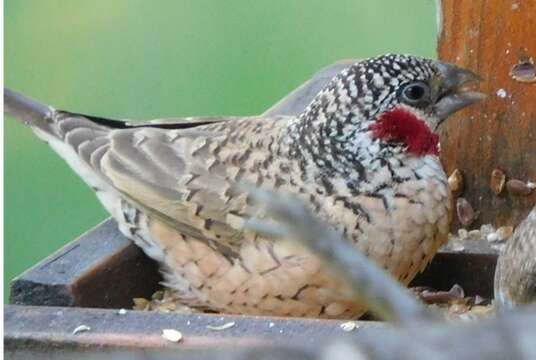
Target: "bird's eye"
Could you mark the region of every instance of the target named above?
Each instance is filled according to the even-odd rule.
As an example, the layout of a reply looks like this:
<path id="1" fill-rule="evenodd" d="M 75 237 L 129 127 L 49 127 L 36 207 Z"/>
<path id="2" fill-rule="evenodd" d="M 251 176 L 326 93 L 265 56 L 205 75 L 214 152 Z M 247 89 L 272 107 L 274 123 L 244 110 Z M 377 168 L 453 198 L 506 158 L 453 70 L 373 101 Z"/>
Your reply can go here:
<path id="1" fill-rule="evenodd" d="M 430 90 L 429 86 L 425 83 L 421 82 L 415 82 L 405 85 L 402 89 L 400 96 L 400 100 L 406 104 L 415 106 L 424 105 L 428 103 L 430 95 Z"/>

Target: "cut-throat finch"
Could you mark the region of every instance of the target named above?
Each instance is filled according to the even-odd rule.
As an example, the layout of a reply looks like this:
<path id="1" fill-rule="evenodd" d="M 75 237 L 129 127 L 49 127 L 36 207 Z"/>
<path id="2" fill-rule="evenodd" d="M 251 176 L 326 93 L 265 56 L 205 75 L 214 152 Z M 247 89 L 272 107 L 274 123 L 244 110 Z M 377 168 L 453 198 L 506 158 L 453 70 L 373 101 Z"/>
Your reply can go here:
<path id="1" fill-rule="evenodd" d="M 30 112 L 39 110 L 38 104 L 25 113 L 7 105 L 7 111 L 25 122 L 65 160 L 95 192 L 100 201 L 118 223 L 120 231 L 143 249 L 146 254 L 161 264 L 165 285 L 178 293 L 183 303 L 191 307 L 231 313 L 339 318 L 360 316 L 366 309 L 349 296 L 344 283 L 311 252 L 287 239 L 267 239 L 244 227 L 245 220 L 264 215 L 235 184 L 246 183 L 283 193 L 291 193 L 300 198 L 325 222 L 344 235 L 347 241 L 404 284 L 408 284 L 427 264 L 447 238 L 451 203 L 446 177 L 439 160 L 438 128 L 449 115 L 483 98 L 482 94 L 466 90 L 466 85 L 479 79 L 475 74 L 446 63 L 412 56 L 388 54 L 355 63 L 332 79 L 300 115 L 292 116 L 187 119 L 139 124 L 100 118 L 47 108 L 47 115 L 38 121 Z M 7 90 L 6 95 L 26 100 Z"/>

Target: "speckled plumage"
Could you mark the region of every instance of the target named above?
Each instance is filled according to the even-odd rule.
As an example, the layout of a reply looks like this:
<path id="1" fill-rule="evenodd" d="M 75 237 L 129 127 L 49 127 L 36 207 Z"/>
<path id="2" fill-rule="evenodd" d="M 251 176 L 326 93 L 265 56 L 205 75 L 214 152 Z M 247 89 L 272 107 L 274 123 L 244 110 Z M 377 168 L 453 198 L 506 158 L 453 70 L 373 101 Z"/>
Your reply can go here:
<path id="1" fill-rule="evenodd" d="M 536 303 L 536 205 L 529 214 L 526 219 L 522 221 L 516 229 L 511 239 L 508 240 L 505 249 L 499 256 L 495 276 L 495 298 L 499 305 L 508 308 L 532 303 Z"/>
<path id="2" fill-rule="evenodd" d="M 161 263 L 167 286 L 179 291 L 185 303 L 191 306 L 235 313 L 327 317 L 335 318 L 359 316 L 366 310 L 347 296 L 340 281 L 332 276 L 315 256 L 292 241 L 265 239 L 243 228 L 244 220 L 254 216 L 263 216 L 236 184 L 242 182 L 299 195 L 319 216 L 345 235 L 352 244 L 406 285 L 423 268 L 447 238 L 450 208 L 450 195 L 439 159 L 434 153 L 408 151 L 408 144 L 396 138 L 373 136 L 374 126 L 383 114 L 394 110 L 403 111 L 429 129 L 435 129 L 441 120 L 435 107 L 447 95 L 445 69 L 432 60 L 400 55 L 387 55 L 357 63 L 334 78 L 299 117 L 281 116 L 277 117 L 219 118 L 133 125 L 61 111 L 54 112 L 48 123 L 33 127 L 37 134 L 51 145 L 96 192 L 100 200 L 117 221 L 122 232 L 142 248 L 147 254 Z M 411 83 L 425 83 L 430 93 L 425 103 L 403 102 L 401 93 Z"/>

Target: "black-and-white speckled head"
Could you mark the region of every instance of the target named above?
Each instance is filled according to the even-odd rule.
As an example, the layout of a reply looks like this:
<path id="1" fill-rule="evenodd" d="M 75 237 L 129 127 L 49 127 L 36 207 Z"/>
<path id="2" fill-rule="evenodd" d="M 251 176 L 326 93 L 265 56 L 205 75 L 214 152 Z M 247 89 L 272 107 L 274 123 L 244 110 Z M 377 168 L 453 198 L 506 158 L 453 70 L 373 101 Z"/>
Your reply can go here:
<path id="1" fill-rule="evenodd" d="M 466 91 L 463 86 L 479 79 L 474 73 L 436 60 L 422 58 L 409 55 L 388 54 L 357 62 L 336 76 L 317 96 L 309 106 L 300 116 L 300 120 L 295 129 L 303 140 L 314 143 L 312 137 L 318 136 L 338 142 L 351 141 L 356 131 L 366 131 L 375 130 L 375 136 L 387 142 L 398 142 L 407 147 L 410 141 L 418 147 L 423 142 L 437 141 L 437 135 L 429 135 L 437 130 L 438 125 L 451 114 L 482 99 L 483 95 L 479 93 Z M 375 123 L 384 120 L 387 113 L 391 115 L 383 128 L 373 128 Z M 415 153 L 438 152 L 419 150 Z M 420 136 L 428 137 L 421 141 Z"/>
<path id="2" fill-rule="evenodd" d="M 364 119 L 370 119 L 384 112 L 400 106 L 420 112 L 438 122 L 445 119 L 450 114 L 481 99 L 480 94 L 469 92 L 459 93 L 465 84 L 479 79 L 477 75 L 461 68 L 435 60 L 406 55 L 394 54 L 387 54 L 358 62 L 336 76 L 326 88 L 322 97 L 328 97 L 320 102 L 331 101 L 342 105 L 349 104 L 349 109 Z M 451 100 L 447 107 L 441 100 L 454 94 L 458 95 L 455 104 Z M 437 123 L 430 123 L 431 128 L 436 129 Z M 345 98 L 351 101 L 346 103 Z"/>

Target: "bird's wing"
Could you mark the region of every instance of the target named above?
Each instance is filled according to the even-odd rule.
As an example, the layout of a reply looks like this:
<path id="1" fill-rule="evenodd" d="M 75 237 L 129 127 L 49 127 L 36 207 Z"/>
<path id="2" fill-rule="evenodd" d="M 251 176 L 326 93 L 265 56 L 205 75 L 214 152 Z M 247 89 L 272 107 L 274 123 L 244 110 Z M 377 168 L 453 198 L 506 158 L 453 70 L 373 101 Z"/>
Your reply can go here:
<path id="1" fill-rule="evenodd" d="M 95 172 L 116 189 L 128 200 L 151 215 L 157 217 L 182 233 L 218 246 L 222 252 L 236 253 L 242 237 L 243 215 L 250 211 L 245 194 L 236 191 L 235 185 L 238 180 L 239 164 L 232 166 L 224 161 L 244 152 L 241 143 L 237 138 L 239 133 L 253 129 L 260 124 L 266 124 L 268 130 L 275 128 L 288 117 L 216 118 L 211 118 L 209 123 L 202 119 L 169 122 L 163 125 L 153 123 L 128 125 L 128 123 L 63 112 L 58 115 L 62 138 L 66 140 L 91 167 Z M 196 122 L 201 125 L 192 126 Z"/>
<path id="2" fill-rule="evenodd" d="M 236 223 L 240 221 L 239 216 L 232 217 L 244 210 L 246 202 L 244 195 L 228 198 L 228 169 L 214 164 L 209 152 L 198 151 L 192 155 L 195 148 L 201 148 L 208 138 L 211 144 L 225 141 L 227 132 L 214 128 L 215 124 L 241 122 L 240 117 L 214 117 L 159 119 L 143 122 L 126 120 L 122 121 L 55 110 L 7 89 L 4 98 L 7 112 L 39 132 L 44 140 L 56 144 L 55 149 L 88 184 L 94 187 L 88 177 L 96 175 L 122 192 L 125 197 L 155 216 L 159 217 L 183 233 L 199 238 L 224 238 L 230 241 L 240 236 Z M 349 66 L 353 61 L 341 61 L 322 70 L 263 114 L 263 121 L 269 122 L 281 115 L 296 115 L 303 111 L 319 90 L 340 70 Z M 83 160 L 81 165 L 78 160 L 78 156 Z M 61 146 L 64 141 L 69 147 Z M 55 137 L 62 142 L 54 142 Z M 206 169 L 210 165 L 210 174 Z"/>

